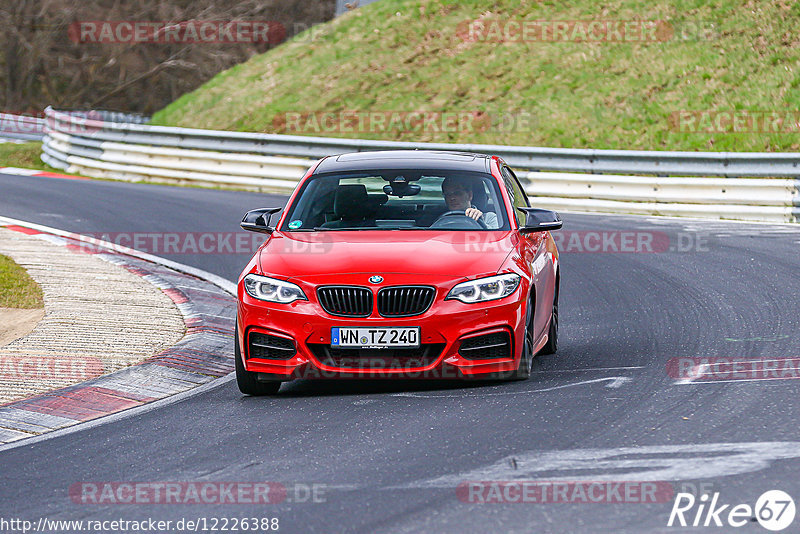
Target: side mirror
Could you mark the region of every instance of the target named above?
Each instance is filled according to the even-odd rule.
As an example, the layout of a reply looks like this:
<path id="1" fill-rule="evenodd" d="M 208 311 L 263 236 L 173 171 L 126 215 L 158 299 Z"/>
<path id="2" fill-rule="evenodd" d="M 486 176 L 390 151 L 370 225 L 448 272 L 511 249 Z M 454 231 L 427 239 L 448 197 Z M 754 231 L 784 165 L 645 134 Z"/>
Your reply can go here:
<path id="1" fill-rule="evenodd" d="M 536 208 L 519 208 L 526 213 L 526 218 L 525 225 L 518 230 L 523 234 L 527 233 L 540 232 L 555 230 L 562 228 L 563 223 L 559 216 L 556 212 L 548 210 Z"/>
<path id="2" fill-rule="evenodd" d="M 248 211 L 243 218 L 240 226 L 245 230 L 271 234 L 274 230 L 274 228 L 269 226 L 271 216 L 275 213 L 279 212 L 282 208 L 280 207 L 275 207 L 273 208 L 264 208 Z"/>

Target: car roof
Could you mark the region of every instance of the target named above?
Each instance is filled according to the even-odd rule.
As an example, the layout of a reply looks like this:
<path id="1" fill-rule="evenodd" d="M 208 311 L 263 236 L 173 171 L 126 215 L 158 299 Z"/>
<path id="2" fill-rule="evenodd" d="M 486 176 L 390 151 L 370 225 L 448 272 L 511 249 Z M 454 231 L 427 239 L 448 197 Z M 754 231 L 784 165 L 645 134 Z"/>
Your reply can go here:
<path id="1" fill-rule="evenodd" d="M 489 172 L 490 155 L 442 151 L 414 150 L 395 150 L 393 151 L 369 151 L 343 154 L 326 158 L 321 161 L 314 174 L 334 172 L 343 172 L 398 169 L 461 170 L 466 171 Z"/>

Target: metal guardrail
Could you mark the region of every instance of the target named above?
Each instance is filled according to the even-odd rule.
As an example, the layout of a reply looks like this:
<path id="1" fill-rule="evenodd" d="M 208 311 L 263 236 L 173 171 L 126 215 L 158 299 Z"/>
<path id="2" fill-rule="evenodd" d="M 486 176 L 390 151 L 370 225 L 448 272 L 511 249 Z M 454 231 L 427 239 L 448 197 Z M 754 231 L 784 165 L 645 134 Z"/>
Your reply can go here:
<path id="1" fill-rule="evenodd" d="M 475 144 L 419 143 L 235 132 L 130 124 L 130 123 L 86 119 L 85 128 L 95 128 L 91 138 L 102 140 L 208 150 L 316 158 L 338 153 L 374 150 L 415 149 L 459 151 L 495 154 L 502 157 L 514 168 L 564 172 L 636 174 L 650 174 L 661 176 L 785 177 L 800 178 L 800 153 L 721 153 L 571 149 Z M 70 124 L 70 115 L 49 108 L 45 111 L 48 121 L 54 121 L 56 126 Z"/>
<path id="2" fill-rule="evenodd" d="M 42 159 L 50 165 L 86 175 L 131 180 L 159 180 L 232 186 L 283 192 L 291 190 L 314 159 L 338 153 L 373 150 L 420 149 L 486 153 L 499 155 L 517 170 L 528 191 L 540 205 L 569 210 L 659 214 L 774 221 L 800 221 L 800 153 L 713 153 L 564 149 L 432 143 L 416 143 L 233 132 L 154 126 L 127 122 L 123 118 L 94 112 L 82 117 L 48 108 Z M 693 178 L 669 178 L 665 176 L 689 176 Z M 698 176 L 716 176 L 724 178 L 702 178 Z"/>
<path id="3" fill-rule="evenodd" d="M 44 135 L 45 122 L 44 118 L 27 115 L 18 115 L 6 113 L 0 113 L 0 138 L 24 141 L 40 141 Z"/>
<path id="4" fill-rule="evenodd" d="M 24 141 L 41 141 L 45 135 L 46 118 L 29 115 L 21 115 L 6 113 L 0 113 L 0 138 Z M 130 124 L 143 124 L 149 121 L 149 117 L 143 115 L 109 111 L 93 111 L 87 112 L 76 111 L 72 112 L 59 112 L 77 119 L 91 119 L 109 122 L 120 122 Z"/>

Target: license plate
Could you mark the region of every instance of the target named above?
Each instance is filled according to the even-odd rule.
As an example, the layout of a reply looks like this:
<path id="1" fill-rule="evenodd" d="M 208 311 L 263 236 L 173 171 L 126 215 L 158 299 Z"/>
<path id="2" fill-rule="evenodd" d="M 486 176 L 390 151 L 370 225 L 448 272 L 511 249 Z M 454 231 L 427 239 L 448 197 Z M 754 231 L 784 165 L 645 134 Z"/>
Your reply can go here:
<path id="1" fill-rule="evenodd" d="M 331 345 L 341 347 L 420 347 L 420 327 L 380 327 L 376 328 L 366 327 L 334 327 L 331 332 Z"/>

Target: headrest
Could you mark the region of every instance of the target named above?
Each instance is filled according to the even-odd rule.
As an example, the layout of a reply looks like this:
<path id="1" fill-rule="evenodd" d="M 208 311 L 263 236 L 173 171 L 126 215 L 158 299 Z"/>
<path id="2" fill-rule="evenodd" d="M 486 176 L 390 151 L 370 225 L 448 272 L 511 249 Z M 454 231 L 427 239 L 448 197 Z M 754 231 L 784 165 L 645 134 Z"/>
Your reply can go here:
<path id="1" fill-rule="evenodd" d="M 488 207 L 488 197 L 485 190 L 484 185 L 482 180 L 477 179 L 472 181 L 472 187 L 473 195 L 472 204 L 482 211 L 486 211 Z"/>
<path id="2" fill-rule="evenodd" d="M 334 211 L 336 216 L 347 219 L 360 219 L 364 217 L 368 197 L 365 184 L 351 184 L 349 185 L 341 185 L 337 188 L 334 200 Z"/>

